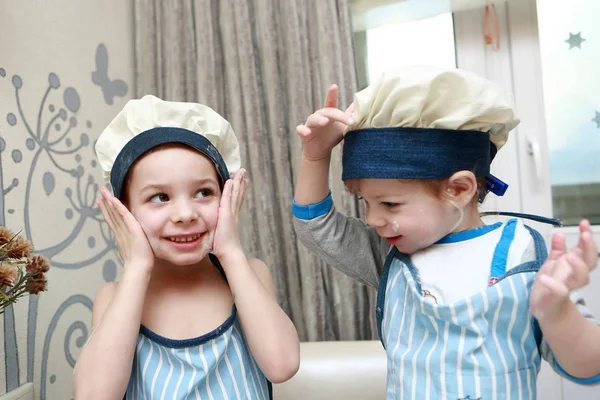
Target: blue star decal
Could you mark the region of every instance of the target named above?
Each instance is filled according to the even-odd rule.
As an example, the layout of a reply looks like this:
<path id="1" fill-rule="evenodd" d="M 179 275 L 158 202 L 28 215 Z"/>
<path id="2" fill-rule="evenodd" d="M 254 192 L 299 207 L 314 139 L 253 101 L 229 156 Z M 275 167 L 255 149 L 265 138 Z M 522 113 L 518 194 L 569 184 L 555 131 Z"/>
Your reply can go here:
<path id="1" fill-rule="evenodd" d="M 577 47 L 581 49 L 581 43 L 587 39 L 585 39 L 581 37 L 581 32 L 580 32 L 576 34 L 569 33 L 569 37 L 565 42 L 569 44 L 569 49 L 571 49 L 575 47 Z"/>
<path id="2" fill-rule="evenodd" d="M 600 112 L 596 111 L 595 112 L 595 119 L 594 117 L 591 121 L 596 123 L 598 128 L 600 129 Z"/>

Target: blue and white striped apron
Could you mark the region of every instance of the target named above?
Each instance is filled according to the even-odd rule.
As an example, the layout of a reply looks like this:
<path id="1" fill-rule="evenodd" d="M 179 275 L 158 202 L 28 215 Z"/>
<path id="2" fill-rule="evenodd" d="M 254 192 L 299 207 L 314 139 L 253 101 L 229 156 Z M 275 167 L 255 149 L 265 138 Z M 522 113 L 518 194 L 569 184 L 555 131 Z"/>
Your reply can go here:
<path id="1" fill-rule="evenodd" d="M 547 254 L 544 240 L 538 232 L 528 228 L 534 238 L 537 260 L 520 265 L 505 273 L 509 245 L 514 235 L 516 220 L 506 222 L 490 268 L 490 277 L 500 278 L 495 284 L 484 291 L 454 303 L 437 305 L 422 296 L 417 271 L 408 256 L 400 253 L 395 247 L 389 254 L 384 267 L 378 295 L 376 312 L 380 337 L 387 353 L 387 399 L 453 399 L 489 400 L 512 399 L 536 399 L 536 379 L 540 366 L 540 354 L 538 348 L 542 333 L 530 312 L 529 299 L 535 276 Z"/>
<path id="2" fill-rule="evenodd" d="M 212 400 L 235 399 L 272 399 L 272 385 L 265 377 L 252 356 L 237 318 L 235 304 L 231 314 L 226 321 L 214 330 L 197 338 L 182 340 L 174 340 L 163 337 L 142 326 L 138 338 L 132 371 L 125 399 L 129 400 L 148 399 L 171 399 L 175 400 L 192 399 Z M 211 257 L 216 266 L 222 271 L 216 258 Z"/>

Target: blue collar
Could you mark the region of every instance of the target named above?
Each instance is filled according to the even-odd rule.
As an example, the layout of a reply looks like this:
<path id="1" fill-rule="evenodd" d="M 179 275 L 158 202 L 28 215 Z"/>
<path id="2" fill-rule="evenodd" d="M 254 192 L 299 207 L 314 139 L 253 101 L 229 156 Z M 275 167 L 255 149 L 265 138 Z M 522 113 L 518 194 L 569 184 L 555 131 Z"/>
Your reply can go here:
<path id="1" fill-rule="evenodd" d="M 484 235 L 502 226 L 502 222 L 498 222 L 491 225 L 486 225 L 472 229 L 464 231 L 449 234 L 438 241 L 434 244 L 442 244 L 455 243 L 464 241 L 476 238 Z"/>

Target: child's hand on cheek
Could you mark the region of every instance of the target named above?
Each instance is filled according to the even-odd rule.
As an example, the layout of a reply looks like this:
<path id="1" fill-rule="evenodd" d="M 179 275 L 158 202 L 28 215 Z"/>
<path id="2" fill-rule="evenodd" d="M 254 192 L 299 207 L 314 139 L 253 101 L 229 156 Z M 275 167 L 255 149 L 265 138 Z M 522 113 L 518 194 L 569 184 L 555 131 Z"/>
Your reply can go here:
<path id="1" fill-rule="evenodd" d="M 558 321 L 569 304 L 571 291 L 582 288 L 589 283 L 591 270 L 595 267 L 598 260 L 598 248 L 593 240 L 590 226 L 588 221 L 582 221 L 580 225 L 580 239 L 578 245 L 567 253 L 564 235 L 560 234 L 555 234 L 552 239 L 552 249 L 548 259 L 539 271 L 533 286 L 530 301 L 531 310 L 534 317 L 540 321 L 550 322 Z"/>
<path id="2" fill-rule="evenodd" d="M 119 254 L 123 262 L 126 272 L 131 268 L 138 268 L 150 272 L 154 264 L 154 255 L 145 233 L 137 220 L 126 207 L 105 188 L 101 187 L 101 198 L 98 199 L 98 205 L 105 220 L 112 232 L 117 244 Z"/>
<path id="3" fill-rule="evenodd" d="M 246 170 L 241 169 L 234 174 L 233 178 L 228 180 L 225 184 L 222 195 L 219 208 L 217 224 L 214 237 L 213 252 L 220 259 L 241 249 L 239 234 L 239 215 L 241 207 L 245 198 L 245 194 L 248 181 L 245 177 Z"/>

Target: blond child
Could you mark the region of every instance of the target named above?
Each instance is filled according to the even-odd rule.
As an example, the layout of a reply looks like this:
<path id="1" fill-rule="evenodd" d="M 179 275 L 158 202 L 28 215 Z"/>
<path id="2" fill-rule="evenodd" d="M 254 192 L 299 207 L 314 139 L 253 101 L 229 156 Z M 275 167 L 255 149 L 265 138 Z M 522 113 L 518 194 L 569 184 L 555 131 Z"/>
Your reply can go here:
<path id="1" fill-rule="evenodd" d="M 579 244 L 567 252 L 563 235 L 555 234 L 549 258 L 542 236 L 518 219 L 487 225 L 481 218 L 477 207 L 490 189 L 502 195 L 505 184 L 490 175 L 490 163 L 519 121 L 515 118 L 511 96 L 495 84 L 465 71 L 410 66 L 387 74 L 354 97 L 354 102 L 346 112 L 337 109 L 337 89 L 334 85 L 328 92 L 324 108 L 315 112 L 296 130 L 304 145 L 293 207 L 295 229 L 301 241 L 312 251 L 343 272 L 378 291 L 376 313 L 380 338 L 388 354 L 387 399 L 536 399 L 536 380 L 542 356 L 564 377 L 586 385 L 600 382 L 600 327 L 575 291 L 588 283 L 590 270 L 597 264 L 597 252 L 588 221 L 581 221 Z M 364 199 L 367 224 L 336 212 L 329 191 L 328 181 L 331 150 L 343 140 L 343 179 L 348 190 Z"/>

